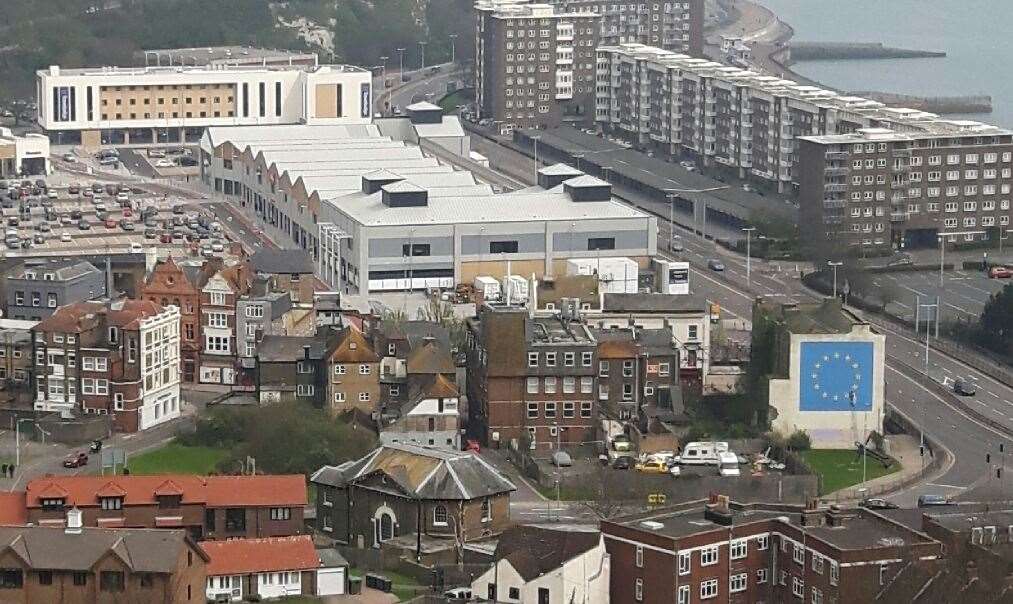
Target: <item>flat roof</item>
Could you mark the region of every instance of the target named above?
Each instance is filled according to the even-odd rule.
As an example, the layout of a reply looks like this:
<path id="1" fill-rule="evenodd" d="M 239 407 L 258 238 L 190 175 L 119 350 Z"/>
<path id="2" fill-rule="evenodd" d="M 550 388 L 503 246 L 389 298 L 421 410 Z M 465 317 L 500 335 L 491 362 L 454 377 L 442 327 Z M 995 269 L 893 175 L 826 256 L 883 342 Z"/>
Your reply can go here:
<path id="1" fill-rule="evenodd" d="M 172 57 L 173 61 L 196 61 L 200 64 L 206 65 L 212 63 L 233 61 L 246 62 L 260 60 L 274 62 L 290 60 L 308 60 L 317 61 L 317 56 L 314 52 L 246 46 L 216 46 L 212 47 L 202 47 L 144 50 L 135 54 L 140 57 L 148 57 L 150 61 L 154 61 L 157 56 L 163 60 Z"/>
<path id="2" fill-rule="evenodd" d="M 154 78 L 168 75 L 191 74 L 206 74 L 210 75 L 226 73 L 252 72 L 302 71 L 310 73 L 369 73 L 365 69 L 352 65 L 284 64 L 271 63 L 263 64 L 254 63 L 237 65 L 227 64 L 219 64 L 209 65 L 205 64 L 191 65 L 121 67 L 117 66 L 92 67 L 59 69 L 59 72 L 54 74 L 49 68 L 38 70 L 36 74 L 53 77 L 71 76 L 103 78 L 123 75 L 139 78 Z"/>
<path id="3" fill-rule="evenodd" d="M 580 165 L 591 164 L 601 169 L 607 167 L 610 174 L 617 174 L 659 191 L 670 189 L 683 189 L 696 190 L 724 187 L 728 188 L 701 193 L 681 192 L 680 197 L 694 201 L 701 199 L 707 203 L 708 208 L 744 221 L 752 220 L 756 212 L 762 212 L 769 218 L 797 221 L 797 210 L 782 199 L 743 190 L 687 170 L 679 165 L 657 159 L 569 126 L 563 126 L 545 130 L 532 130 L 526 129 L 518 131 L 525 137 L 539 136 L 539 146 L 550 147 L 571 157 L 580 156 Z"/>

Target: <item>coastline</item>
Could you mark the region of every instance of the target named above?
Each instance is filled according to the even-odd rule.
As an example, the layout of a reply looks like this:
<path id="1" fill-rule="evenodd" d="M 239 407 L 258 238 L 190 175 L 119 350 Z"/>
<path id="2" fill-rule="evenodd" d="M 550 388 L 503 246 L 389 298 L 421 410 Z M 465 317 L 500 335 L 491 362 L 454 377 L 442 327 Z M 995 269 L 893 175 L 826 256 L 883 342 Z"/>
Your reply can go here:
<path id="1" fill-rule="evenodd" d="M 708 34 L 712 39 L 724 35 L 739 36 L 752 47 L 751 63 L 764 72 L 808 86 L 813 86 L 849 95 L 856 94 L 805 76 L 793 70 L 789 43 L 795 34 L 794 29 L 770 9 L 752 0 L 716 0 L 716 4 L 724 10 L 728 18 L 712 27 Z M 992 114 L 991 97 L 948 97 L 926 98 L 887 91 L 869 91 L 863 95 L 891 106 L 916 107 L 922 110 L 941 114 L 954 113 L 969 113 Z M 718 57 L 717 47 L 712 44 L 707 46 L 712 58 Z"/>

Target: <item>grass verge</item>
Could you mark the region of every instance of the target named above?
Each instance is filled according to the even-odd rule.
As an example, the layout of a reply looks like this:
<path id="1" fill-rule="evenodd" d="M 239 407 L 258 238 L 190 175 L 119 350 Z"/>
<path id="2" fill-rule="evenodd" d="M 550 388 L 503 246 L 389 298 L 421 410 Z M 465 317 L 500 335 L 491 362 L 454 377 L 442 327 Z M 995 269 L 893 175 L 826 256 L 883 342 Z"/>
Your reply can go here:
<path id="1" fill-rule="evenodd" d="M 863 460 L 854 450 L 818 449 L 801 452 L 801 456 L 813 471 L 821 477 L 821 487 L 820 494 L 825 495 L 861 483 L 863 475 Z M 900 464 L 894 461 L 886 468 L 878 461 L 869 456 L 866 466 L 866 480 L 870 480 L 893 473 L 900 469 Z"/>
<path id="2" fill-rule="evenodd" d="M 166 445 L 128 458 L 127 466 L 133 474 L 188 474 L 205 475 L 215 470 L 218 463 L 228 455 L 228 451 L 223 449 L 199 446 L 186 446 L 173 442 Z"/>

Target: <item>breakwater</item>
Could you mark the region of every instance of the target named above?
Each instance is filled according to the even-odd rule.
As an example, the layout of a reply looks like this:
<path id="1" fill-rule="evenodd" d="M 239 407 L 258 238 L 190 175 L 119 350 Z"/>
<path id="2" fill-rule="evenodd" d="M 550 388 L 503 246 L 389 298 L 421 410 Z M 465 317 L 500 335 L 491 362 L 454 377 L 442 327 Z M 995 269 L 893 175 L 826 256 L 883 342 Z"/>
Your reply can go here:
<path id="1" fill-rule="evenodd" d="M 917 58 L 937 58 L 946 56 L 945 52 L 890 47 L 880 43 L 826 42 L 801 42 L 791 41 L 790 46 L 790 58 L 794 61 L 806 61 L 874 59 Z"/>

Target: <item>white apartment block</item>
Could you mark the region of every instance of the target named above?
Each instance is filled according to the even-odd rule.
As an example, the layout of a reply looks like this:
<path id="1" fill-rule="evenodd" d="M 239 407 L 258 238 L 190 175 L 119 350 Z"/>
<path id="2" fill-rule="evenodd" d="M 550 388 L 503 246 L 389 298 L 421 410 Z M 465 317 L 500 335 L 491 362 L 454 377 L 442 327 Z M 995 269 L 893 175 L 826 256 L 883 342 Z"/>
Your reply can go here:
<path id="1" fill-rule="evenodd" d="M 957 133 L 980 133 L 982 128 L 998 135 L 999 129 L 972 122 L 947 120 L 930 113 L 910 109 L 892 108 L 865 98 L 843 95 L 816 87 L 641 44 L 624 44 L 598 48 L 595 120 L 606 130 L 619 134 L 641 149 L 690 158 L 708 166 L 725 166 L 784 192 L 798 187 L 800 156 L 798 142 L 799 137 L 845 134 L 868 128 L 882 128 L 919 137 L 947 140 Z"/>
<path id="2" fill-rule="evenodd" d="M 181 416 L 180 373 L 180 310 L 174 306 L 167 306 L 161 313 L 141 319 L 139 326 L 140 342 L 140 373 L 141 383 L 139 391 L 138 410 L 139 429 L 144 430 Z M 114 394 L 114 408 L 122 408 L 123 400 L 117 402 Z"/>
<path id="3" fill-rule="evenodd" d="M 614 45 L 626 43 L 640 43 L 694 56 L 703 56 L 704 35 L 703 37 L 705 4 L 704 0 L 628 2 L 617 0 L 552 0 L 553 4 L 568 12 L 591 12 L 600 16 L 599 41 L 601 45 Z"/>

